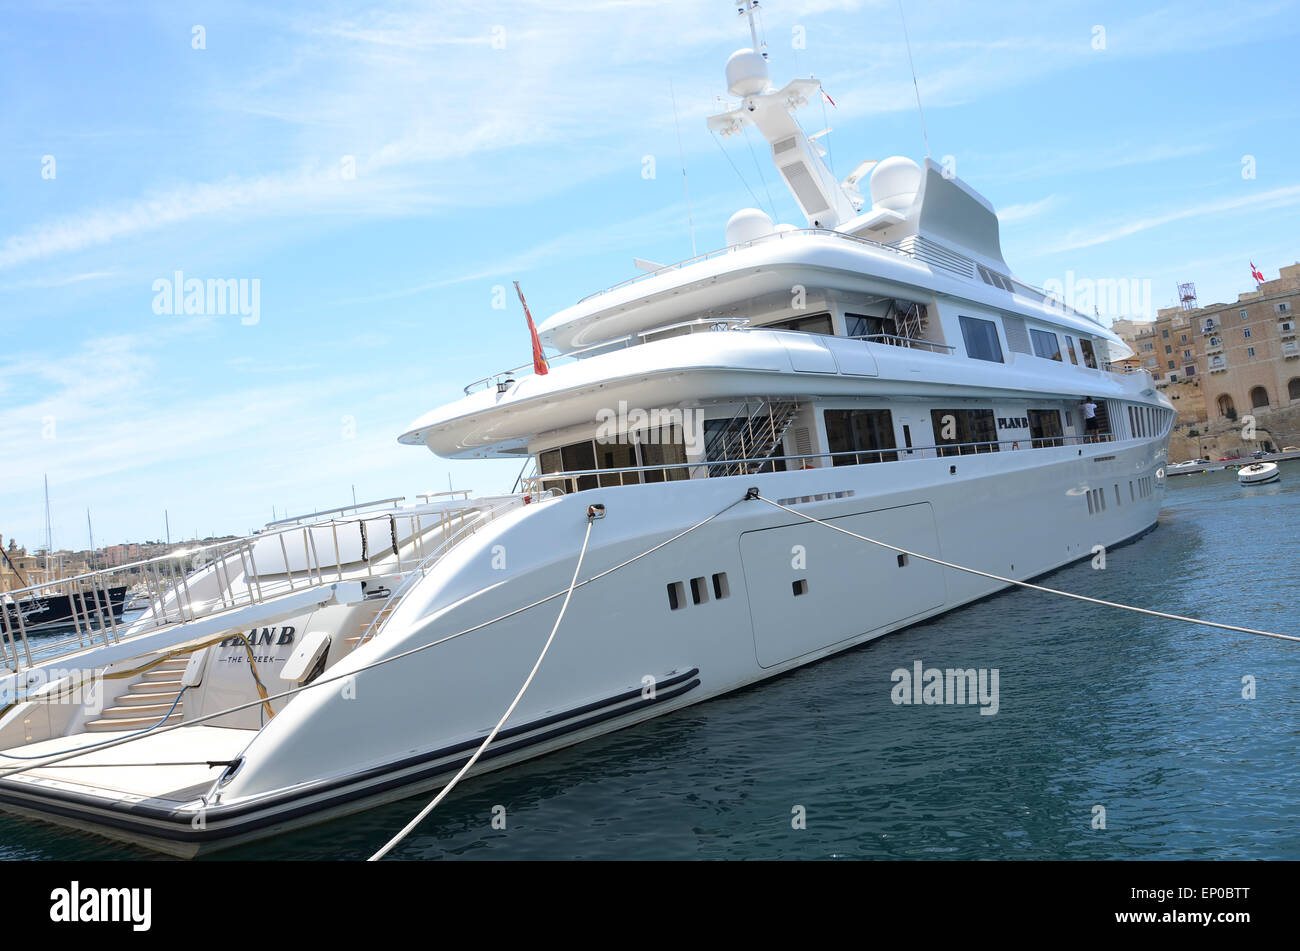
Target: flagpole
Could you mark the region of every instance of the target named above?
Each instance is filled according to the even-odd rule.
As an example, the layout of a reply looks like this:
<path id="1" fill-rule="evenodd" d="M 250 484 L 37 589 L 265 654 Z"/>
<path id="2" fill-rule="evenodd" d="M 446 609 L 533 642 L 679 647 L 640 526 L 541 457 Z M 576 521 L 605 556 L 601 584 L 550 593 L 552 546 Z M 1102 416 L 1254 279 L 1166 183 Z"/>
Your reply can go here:
<path id="1" fill-rule="evenodd" d="M 531 338 L 534 372 L 538 375 L 546 375 L 549 370 L 534 322 L 518 281 L 513 281 L 514 285 L 524 311 Z"/>

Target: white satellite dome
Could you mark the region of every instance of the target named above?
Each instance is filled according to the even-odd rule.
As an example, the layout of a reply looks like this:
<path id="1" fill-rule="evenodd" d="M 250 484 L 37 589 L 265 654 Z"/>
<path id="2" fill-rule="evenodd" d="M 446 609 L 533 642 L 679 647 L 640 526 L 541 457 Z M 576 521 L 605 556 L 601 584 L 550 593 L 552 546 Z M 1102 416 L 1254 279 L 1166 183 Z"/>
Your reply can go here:
<path id="1" fill-rule="evenodd" d="M 725 238 L 728 247 L 748 242 L 772 233 L 776 230 L 770 217 L 760 209 L 752 208 L 745 208 L 733 214 L 726 225 Z"/>
<path id="2" fill-rule="evenodd" d="M 892 156 L 878 163 L 872 171 L 870 179 L 870 191 L 873 207 L 884 208 L 903 213 L 910 207 L 919 188 L 921 179 L 921 169 L 913 160 L 902 156 Z"/>
<path id="3" fill-rule="evenodd" d="M 769 75 L 767 63 L 763 56 L 751 49 L 746 48 L 734 52 L 726 63 L 725 72 L 728 90 L 734 96 L 741 98 L 762 93 L 769 87 Z"/>

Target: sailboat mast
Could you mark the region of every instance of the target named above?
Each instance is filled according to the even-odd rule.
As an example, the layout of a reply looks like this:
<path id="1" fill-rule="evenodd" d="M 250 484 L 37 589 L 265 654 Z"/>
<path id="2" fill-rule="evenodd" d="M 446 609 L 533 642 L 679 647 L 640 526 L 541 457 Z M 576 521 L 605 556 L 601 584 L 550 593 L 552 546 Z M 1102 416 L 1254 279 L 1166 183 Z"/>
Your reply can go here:
<path id="1" fill-rule="evenodd" d="M 45 580 L 48 584 L 51 579 L 51 559 L 53 554 L 52 535 L 52 525 L 50 509 L 48 482 L 48 474 L 44 474 L 44 490 L 46 535 Z"/>

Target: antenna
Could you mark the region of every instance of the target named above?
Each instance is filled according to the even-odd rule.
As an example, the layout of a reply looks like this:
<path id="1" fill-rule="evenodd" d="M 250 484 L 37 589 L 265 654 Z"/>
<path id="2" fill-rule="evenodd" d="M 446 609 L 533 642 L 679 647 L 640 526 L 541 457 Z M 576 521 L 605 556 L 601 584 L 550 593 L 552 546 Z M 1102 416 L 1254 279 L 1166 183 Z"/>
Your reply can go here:
<path id="1" fill-rule="evenodd" d="M 748 16 L 748 23 L 751 34 L 752 44 L 752 49 L 757 52 L 759 51 L 759 43 L 756 30 L 754 14 L 759 5 L 758 0 L 745 0 L 737 5 L 738 15 Z M 766 58 L 766 53 L 764 53 L 764 58 Z"/>
<path id="2" fill-rule="evenodd" d="M 909 64 L 913 80 L 915 93 L 923 131 L 927 160 L 931 156 L 924 116 L 916 76 L 904 14 L 902 0 L 899 1 L 900 18 L 902 22 Z"/>
<path id="3" fill-rule="evenodd" d="M 1198 302 L 1195 284 L 1192 282 L 1178 284 L 1179 297 L 1180 305 L 1182 310 L 1187 311 L 1198 309 Z"/>
<path id="4" fill-rule="evenodd" d="M 692 257 L 697 256 L 695 236 L 693 225 L 693 219 L 682 142 L 680 134 L 680 127 L 674 87 L 670 79 L 670 95 L 672 99 L 676 132 L 679 149 L 679 159 L 681 164 L 688 216 L 688 225 L 690 232 L 692 252 Z"/>

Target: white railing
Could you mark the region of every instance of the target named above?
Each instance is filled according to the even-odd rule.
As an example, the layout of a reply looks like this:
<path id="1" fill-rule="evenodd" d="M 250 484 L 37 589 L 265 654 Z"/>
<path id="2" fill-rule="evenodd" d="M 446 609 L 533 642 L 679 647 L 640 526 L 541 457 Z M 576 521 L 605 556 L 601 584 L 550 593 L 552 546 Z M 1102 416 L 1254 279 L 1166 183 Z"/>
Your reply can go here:
<path id="1" fill-rule="evenodd" d="M 1022 440 L 995 440 L 942 444 L 920 447 L 901 447 L 758 457 L 725 461 L 728 466 L 737 467 L 743 476 L 775 471 L 775 463 L 782 462 L 790 470 L 904 461 L 920 458 L 934 458 L 1003 451 L 1013 451 L 1115 442 L 1118 437 L 1113 432 L 1101 432 L 1089 435 L 1055 435 L 1026 438 Z M 662 477 L 653 481 L 680 481 L 687 478 L 705 478 L 710 468 L 725 462 L 719 459 L 691 462 L 604 469 L 572 470 L 541 474 L 522 480 L 531 491 L 549 490 L 570 493 L 598 488 L 641 483 L 643 475 L 653 473 Z M 601 485 L 601 478 L 616 480 L 609 485 Z M 627 476 L 637 477 L 629 483 Z"/>
<path id="2" fill-rule="evenodd" d="M 509 496 L 477 511 L 478 517 L 470 521 L 462 520 L 460 527 L 425 557 L 390 593 L 380 610 L 367 626 L 356 646 L 358 648 L 381 630 L 383 625 L 413 588 L 454 548 L 461 542 L 495 519 L 503 512 L 527 503 L 523 496 Z"/>
<path id="3" fill-rule="evenodd" d="M 825 229 L 806 228 L 775 232 L 738 244 L 703 253 L 676 263 L 631 278 L 586 296 L 578 302 L 580 304 L 620 289 L 696 263 L 776 240 L 781 240 L 810 235 L 856 243 L 895 254 L 913 261 L 916 256 L 897 247 L 866 238 Z"/>
<path id="4" fill-rule="evenodd" d="M 502 504 L 500 500 L 442 502 L 285 526 L 236 539 L 188 548 L 126 565 L 77 575 L 58 582 L 69 594 L 70 613 L 63 622 L 34 629 L 27 621 L 47 584 L 12 590 L 0 607 L 0 662 L 16 673 L 37 663 L 95 646 L 115 644 L 135 635 L 175 623 L 190 622 L 247 606 L 264 604 L 289 593 L 327 585 L 349 578 L 363 580 L 418 567 L 460 533 L 467 515 Z M 124 622 L 120 598 L 111 600 L 108 591 L 143 583 L 149 605 L 143 616 Z M 28 635 L 50 633 L 67 634 L 70 627 L 72 636 L 34 639 Z"/>
<path id="5" fill-rule="evenodd" d="M 546 358 L 548 366 L 562 360 L 578 359 L 585 354 L 623 349 L 643 343 L 650 337 L 684 335 L 704 330 L 709 332 L 741 329 L 748 325 L 750 318 L 699 318 L 637 332 Z M 515 382 L 516 374 L 533 366 L 532 361 L 517 367 L 477 380 L 464 387 L 464 393 L 468 395 L 477 389 L 495 386 L 499 393 Z M 672 331 L 684 331 L 681 335 Z"/>

